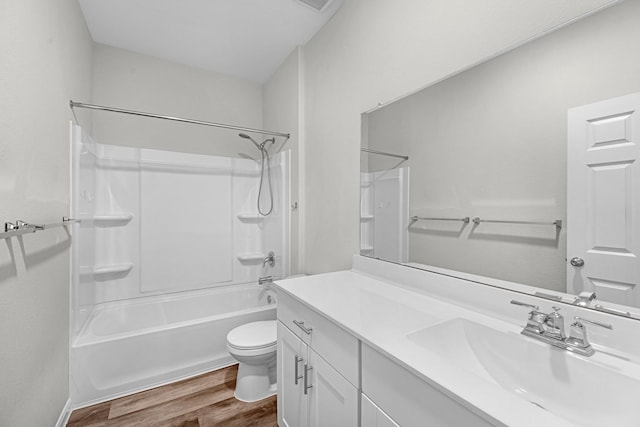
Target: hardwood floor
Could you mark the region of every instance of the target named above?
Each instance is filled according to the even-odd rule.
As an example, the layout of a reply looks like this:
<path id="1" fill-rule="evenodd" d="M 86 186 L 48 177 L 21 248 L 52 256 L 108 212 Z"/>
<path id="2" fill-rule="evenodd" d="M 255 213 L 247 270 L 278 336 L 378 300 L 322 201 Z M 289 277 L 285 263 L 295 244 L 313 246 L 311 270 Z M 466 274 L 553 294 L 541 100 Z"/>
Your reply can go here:
<path id="1" fill-rule="evenodd" d="M 276 396 L 252 403 L 238 401 L 233 395 L 237 370 L 237 365 L 139 393 L 73 411 L 66 427 L 139 426 L 170 427 L 209 427 L 214 426 L 237 427 L 277 427 L 276 408 Z"/>

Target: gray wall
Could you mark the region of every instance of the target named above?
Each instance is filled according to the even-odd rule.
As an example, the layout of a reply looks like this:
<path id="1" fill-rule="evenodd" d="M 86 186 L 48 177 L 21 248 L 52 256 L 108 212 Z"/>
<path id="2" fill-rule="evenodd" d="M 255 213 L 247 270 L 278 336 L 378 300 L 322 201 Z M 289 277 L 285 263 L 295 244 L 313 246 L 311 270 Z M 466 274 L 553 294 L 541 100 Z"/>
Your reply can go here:
<path id="1" fill-rule="evenodd" d="M 68 215 L 69 196 L 69 122 L 72 117 L 68 104 L 70 99 L 91 100 L 91 40 L 76 0 L 1 0 L 0 8 L 0 222 L 22 220 L 45 223 L 60 221 L 63 215 Z M 69 238 L 62 228 L 0 242 L 0 426 L 54 426 L 68 398 L 69 306 Z M 80 120 L 88 121 L 89 117 L 79 113 Z"/>
<path id="2" fill-rule="evenodd" d="M 410 260 L 416 262 L 565 291 L 566 229 L 572 225 L 566 223 L 567 108 L 640 91 L 640 57 L 637 52 L 640 35 L 640 1 L 628 1 L 585 19 L 374 112 L 369 115 L 368 143 L 371 148 L 409 154 L 411 171 L 411 215 L 446 217 L 478 216 L 490 219 L 533 220 L 565 220 L 565 226 L 557 237 L 554 227 L 491 225 L 461 227 L 461 223 L 421 222 L 410 231 Z M 373 170 L 389 165 L 389 160 L 371 155 L 370 165 Z"/>
<path id="3" fill-rule="evenodd" d="M 187 66 L 108 46 L 96 44 L 94 48 L 93 81 L 93 103 L 108 106 L 254 128 L 262 128 L 262 88 L 259 84 L 205 70 Z M 251 143 L 238 137 L 238 131 L 104 112 L 93 112 L 94 137 L 97 142 L 102 143 L 237 157 L 241 153 L 259 159 L 259 153 Z"/>

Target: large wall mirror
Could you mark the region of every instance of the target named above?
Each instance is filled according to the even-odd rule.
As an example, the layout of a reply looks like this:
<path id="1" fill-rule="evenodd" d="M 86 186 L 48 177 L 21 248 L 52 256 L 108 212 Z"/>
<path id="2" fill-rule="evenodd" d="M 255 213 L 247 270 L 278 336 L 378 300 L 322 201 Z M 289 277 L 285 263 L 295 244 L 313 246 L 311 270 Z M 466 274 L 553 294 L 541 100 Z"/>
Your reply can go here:
<path id="1" fill-rule="evenodd" d="M 361 254 L 454 275 L 572 303 L 588 304 L 592 308 L 640 318 L 640 95 L 640 54 L 640 1 L 630 0 L 608 8 L 397 101 L 362 115 L 363 151 L 361 165 Z M 588 293 L 595 293 L 596 299 L 588 302 Z M 584 301 L 575 299 L 582 293 Z"/>

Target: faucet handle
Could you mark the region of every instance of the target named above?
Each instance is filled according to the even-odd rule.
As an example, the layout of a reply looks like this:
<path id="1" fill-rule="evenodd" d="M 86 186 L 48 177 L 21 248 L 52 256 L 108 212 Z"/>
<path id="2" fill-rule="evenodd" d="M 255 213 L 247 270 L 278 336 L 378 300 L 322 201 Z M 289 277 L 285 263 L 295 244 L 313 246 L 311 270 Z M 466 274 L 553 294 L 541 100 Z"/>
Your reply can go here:
<path id="1" fill-rule="evenodd" d="M 539 311 L 539 307 L 535 305 L 530 304 L 515 300 L 511 300 L 510 303 L 512 304 L 521 306 L 531 308 L 535 311 Z"/>
<path id="2" fill-rule="evenodd" d="M 567 350 L 576 352 L 588 356 L 594 355 L 594 351 L 587 337 L 587 332 L 586 328 L 582 322 L 601 327 L 612 330 L 613 326 L 609 324 L 594 321 L 577 316 L 573 316 L 576 321 L 571 325 L 570 331 L 570 335 L 566 340 Z"/>
<path id="3" fill-rule="evenodd" d="M 263 269 L 268 263 L 270 267 L 274 267 L 275 263 L 275 253 L 272 251 L 270 251 L 267 256 L 267 257 L 264 258 L 263 263 Z"/>
<path id="4" fill-rule="evenodd" d="M 533 310 L 529 312 L 529 316 L 525 327 L 522 333 L 527 333 L 535 335 L 542 335 L 545 331 L 544 324 L 548 316 L 545 314 L 538 311 L 539 307 L 535 305 L 525 303 L 515 300 L 511 300 L 511 304 L 527 307 Z"/>
<path id="5" fill-rule="evenodd" d="M 577 321 L 573 323 L 575 324 L 579 324 L 582 322 L 592 325 L 593 325 L 601 327 L 608 329 L 613 330 L 613 326 L 610 324 L 594 321 L 584 318 L 578 316 L 574 316 L 574 319 Z"/>

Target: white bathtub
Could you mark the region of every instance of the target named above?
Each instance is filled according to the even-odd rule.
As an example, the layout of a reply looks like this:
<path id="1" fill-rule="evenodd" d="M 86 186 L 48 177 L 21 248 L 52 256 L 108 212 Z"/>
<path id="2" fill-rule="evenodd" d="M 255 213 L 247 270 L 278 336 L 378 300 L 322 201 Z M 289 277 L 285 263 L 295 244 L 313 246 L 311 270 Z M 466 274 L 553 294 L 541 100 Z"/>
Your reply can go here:
<path id="1" fill-rule="evenodd" d="M 226 350 L 226 335 L 233 328 L 245 323 L 276 318 L 275 304 L 267 304 L 267 291 L 255 284 L 230 286 L 172 296 L 164 296 L 104 304 L 95 307 L 86 324 L 71 344 L 71 399 L 74 407 L 84 406 L 153 387 L 232 364 L 234 360 Z"/>

